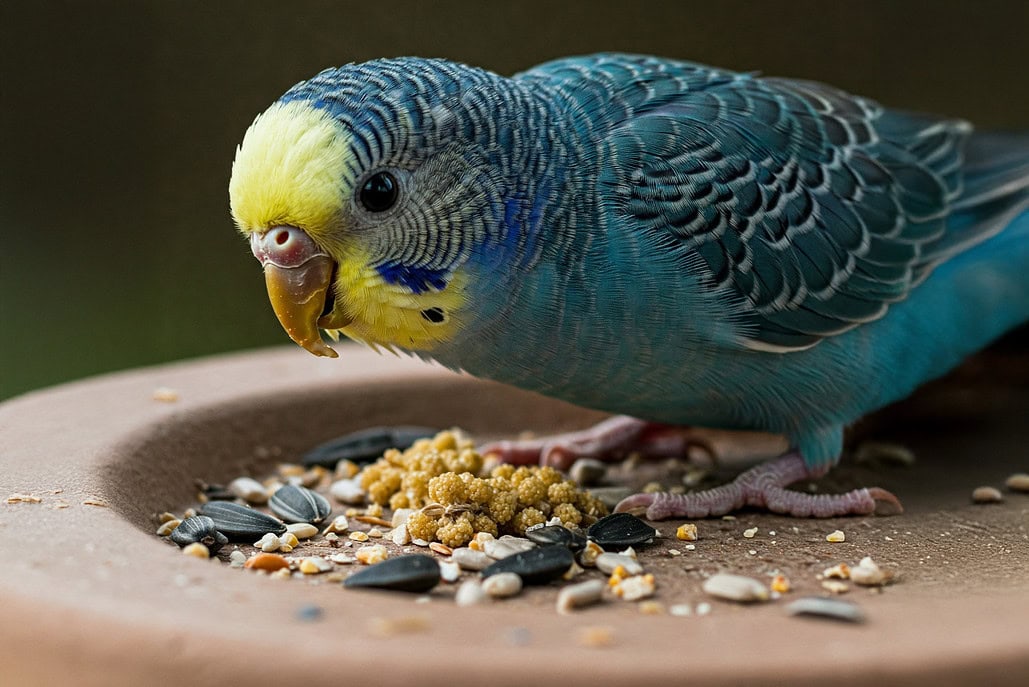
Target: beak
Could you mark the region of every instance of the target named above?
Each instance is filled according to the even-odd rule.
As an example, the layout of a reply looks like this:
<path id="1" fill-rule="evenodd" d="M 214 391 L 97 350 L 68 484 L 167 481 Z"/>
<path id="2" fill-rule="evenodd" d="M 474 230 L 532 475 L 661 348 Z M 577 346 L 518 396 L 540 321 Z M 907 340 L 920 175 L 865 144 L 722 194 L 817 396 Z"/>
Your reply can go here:
<path id="1" fill-rule="evenodd" d="M 276 226 L 261 234 L 255 232 L 250 235 L 253 254 L 263 265 L 268 293 L 275 314 L 291 339 L 314 355 L 337 358 L 337 353 L 322 341 L 318 326 L 331 288 L 335 262 L 303 231 L 293 226 Z M 333 327 L 345 327 L 348 322 L 340 322 L 339 316 L 333 316 Z"/>

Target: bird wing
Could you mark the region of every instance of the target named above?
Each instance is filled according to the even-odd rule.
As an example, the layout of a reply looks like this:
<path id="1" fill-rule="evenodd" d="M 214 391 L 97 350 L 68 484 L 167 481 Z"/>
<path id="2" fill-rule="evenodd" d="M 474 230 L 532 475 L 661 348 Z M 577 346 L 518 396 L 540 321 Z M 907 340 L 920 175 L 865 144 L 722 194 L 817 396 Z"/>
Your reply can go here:
<path id="1" fill-rule="evenodd" d="M 971 128 L 965 123 L 887 110 L 873 102 L 817 83 L 724 72 L 697 65 L 626 56 L 601 56 L 589 66 L 607 92 L 609 106 L 622 114 L 600 143 L 606 153 L 598 183 L 615 223 L 649 236 L 660 248 L 682 257 L 683 270 L 701 268 L 709 288 L 724 290 L 739 304 L 740 336 L 738 343 L 752 349 L 776 351 L 798 350 L 882 316 L 890 304 L 904 298 L 942 255 L 949 209 L 962 190 L 962 145 Z M 569 66 L 550 66 L 550 75 L 569 71 Z M 589 71 L 581 59 L 574 64 L 580 75 Z"/>

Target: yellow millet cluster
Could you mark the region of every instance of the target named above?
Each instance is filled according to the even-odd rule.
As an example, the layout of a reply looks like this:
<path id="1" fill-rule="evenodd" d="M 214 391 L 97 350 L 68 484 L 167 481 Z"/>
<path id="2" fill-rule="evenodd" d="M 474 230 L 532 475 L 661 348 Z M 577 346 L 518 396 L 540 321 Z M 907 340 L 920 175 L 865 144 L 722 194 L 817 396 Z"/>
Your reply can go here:
<path id="1" fill-rule="evenodd" d="M 502 464 L 483 475 L 484 457 L 475 451 L 472 441 L 458 430 L 449 430 L 419 441 L 405 451 L 391 449 L 377 462 L 366 467 L 358 478 L 370 501 L 396 509 L 407 508 L 417 509 L 407 521 L 408 531 L 413 538 L 440 542 L 453 548 L 466 544 L 479 532 L 523 535 L 526 529 L 556 517 L 569 526 L 587 526 L 608 512 L 603 503 L 564 478 L 560 472 L 550 467 L 533 467 Z"/>

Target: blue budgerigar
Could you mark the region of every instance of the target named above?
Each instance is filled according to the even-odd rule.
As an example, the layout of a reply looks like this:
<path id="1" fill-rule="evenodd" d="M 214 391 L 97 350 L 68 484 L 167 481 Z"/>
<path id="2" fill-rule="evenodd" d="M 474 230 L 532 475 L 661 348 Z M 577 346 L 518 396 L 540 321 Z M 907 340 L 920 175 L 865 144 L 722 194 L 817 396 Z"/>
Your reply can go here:
<path id="1" fill-rule="evenodd" d="M 560 458 L 675 443 L 675 426 L 766 430 L 786 435 L 794 450 L 714 490 L 683 496 L 645 494 L 627 500 L 625 507 L 649 506 L 650 518 L 720 514 L 747 504 L 800 515 L 866 514 L 893 495 L 876 489 L 820 497 L 784 490 L 788 483 L 822 474 L 839 460 L 844 425 L 911 392 L 1029 316 L 1029 135 L 978 133 L 965 121 L 897 111 L 819 83 L 738 73 L 681 61 L 620 53 L 555 60 L 509 78 L 454 62 L 414 58 L 389 59 L 329 69 L 292 88 L 253 122 L 237 152 L 230 185 L 232 215 L 262 264 L 274 310 L 292 339 L 315 355 L 335 355 L 319 331 L 438 360 L 445 365 L 586 406 L 623 414 L 590 431 L 551 441 L 495 447 L 508 457 Z"/>

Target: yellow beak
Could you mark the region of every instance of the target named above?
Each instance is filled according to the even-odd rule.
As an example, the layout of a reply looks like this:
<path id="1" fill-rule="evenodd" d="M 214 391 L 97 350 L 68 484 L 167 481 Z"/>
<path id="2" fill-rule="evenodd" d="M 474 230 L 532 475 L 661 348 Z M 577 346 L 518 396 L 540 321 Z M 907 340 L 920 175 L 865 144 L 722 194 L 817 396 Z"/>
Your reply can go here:
<path id="1" fill-rule="evenodd" d="M 289 226 L 276 226 L 261 234 L 255 232 L 251 234 L 251 245 L 254 256 L 263 264 L 267 291 L 275 314 L 291 339 L 314 355 L 337 358 L 337 353 L 322 341 L 319 326 L 328 324 L 331 317 L 333 329 L 348 325 L 337 315 L 322 316 L 332 284 L 334 261 L 302 230 Z"/>

